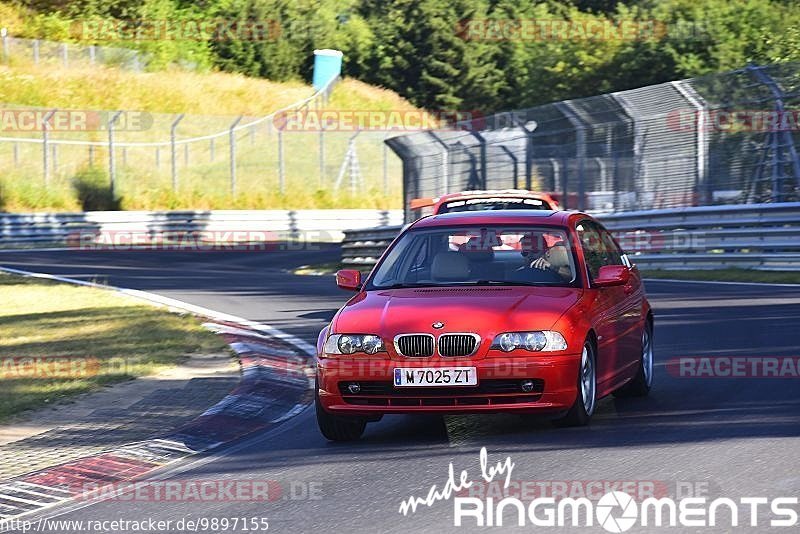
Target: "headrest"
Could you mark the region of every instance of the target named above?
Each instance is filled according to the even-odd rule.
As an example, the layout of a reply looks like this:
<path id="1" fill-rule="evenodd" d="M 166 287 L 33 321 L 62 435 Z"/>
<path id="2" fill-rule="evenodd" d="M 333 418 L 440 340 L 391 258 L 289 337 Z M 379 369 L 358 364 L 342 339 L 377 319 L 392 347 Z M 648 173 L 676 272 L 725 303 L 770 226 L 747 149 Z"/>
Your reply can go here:
<path id="1" fill-rule="evenodd" d="M 559 243 L 548 249 L 548 260 L 551 265 L 552 266 L 557 269 L 563 267 L 569 267 L 569 257 L 567 249 L 563 244 Z"/>
<path id="2" fill-rule="evenodd" d="M 431 275 L 434 280 L 441 281 L 466 281 L 469 277 L 469 265 L 467 260 L 462 253 L 453 251 L 439 252 L 433 259 L 431 271 Z"/>

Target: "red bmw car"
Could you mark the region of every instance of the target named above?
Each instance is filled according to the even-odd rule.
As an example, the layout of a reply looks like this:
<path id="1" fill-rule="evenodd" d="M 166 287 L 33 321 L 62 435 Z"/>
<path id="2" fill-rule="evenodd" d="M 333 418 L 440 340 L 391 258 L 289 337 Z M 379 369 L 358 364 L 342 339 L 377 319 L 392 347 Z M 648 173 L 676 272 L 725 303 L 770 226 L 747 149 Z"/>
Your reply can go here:
<path id="1" fill-rule="evenodd" d="M 650 391 L 653 375 L 653 317 L 639 274 L 610 233 L 591 216 L 576 212 L 514 210 L 490 212 L 462 212 L 430 216 L 416 221 L 396 238 L 364 282 L 358 271 L 344 270 L 337 273 L 338 286 L 358 292 L 335 315 L 318 339 L 316 410 L 320 430 L 330 440 L 350 440 L 360 438 L 367 422 L 378 420 L 384 414 L 431 412 L 454 414 L 484 412 L 550 413 L 562 425 L 587 425 L 599 399 L 609 394 L 642 396 Z"/>

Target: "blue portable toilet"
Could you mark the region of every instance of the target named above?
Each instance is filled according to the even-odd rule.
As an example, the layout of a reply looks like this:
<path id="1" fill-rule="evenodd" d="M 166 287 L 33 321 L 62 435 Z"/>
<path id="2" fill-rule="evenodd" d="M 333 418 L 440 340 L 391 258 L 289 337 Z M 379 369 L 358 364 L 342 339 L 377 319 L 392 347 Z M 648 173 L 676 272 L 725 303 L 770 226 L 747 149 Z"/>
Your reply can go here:
<path id="1" fill-rule="evenodd" d="M 341 74 L 341 70 L 343 58 L 343 52 L 331 49 L 321 49 L 319 50 L 314 50 L 314 59 L 313 86 L 315 90 L 319 90 L 323 88 L 333 79 L 337 77 Z"/>

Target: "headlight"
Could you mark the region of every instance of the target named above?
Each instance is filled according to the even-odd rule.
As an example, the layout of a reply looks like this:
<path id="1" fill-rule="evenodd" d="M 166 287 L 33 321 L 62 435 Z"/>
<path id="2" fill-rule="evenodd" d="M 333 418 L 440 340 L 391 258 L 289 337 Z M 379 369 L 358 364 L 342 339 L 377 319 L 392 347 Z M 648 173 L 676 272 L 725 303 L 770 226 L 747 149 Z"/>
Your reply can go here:
<path id="1" fill-rule="evenodd" d="M 491 349 L 500 350 L 504 352 L 510 352 L 517 349 L 521 349 L 533 352 L 545 352 L 566 350 L 567 344 L 564 338 L 559 332 L 549 331 L 532 331 L 530 332 L 509 332 L 500 334 L 496 336 L 492 344 Z"/>
<path id="2" fill-rule="evenodd" d="M 370 334 L 335 334 L 328 337 L 324 346 L 324 352 L 327 354 L 336 354 L 349 355 L 361 352 L 368 354 L 375 354 L 379 352 L 385 352 L 385 348 L 382 340 L 379 336 Z"/>

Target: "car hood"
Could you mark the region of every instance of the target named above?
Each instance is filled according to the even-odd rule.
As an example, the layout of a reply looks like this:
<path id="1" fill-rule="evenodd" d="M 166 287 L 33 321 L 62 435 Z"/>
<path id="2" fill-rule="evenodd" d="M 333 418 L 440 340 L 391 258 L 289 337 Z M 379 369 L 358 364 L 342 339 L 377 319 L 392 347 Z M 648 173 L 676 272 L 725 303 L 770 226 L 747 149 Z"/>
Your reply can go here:
<path id="1" fill-rule="evenodd" d="M 578 302 L 582 295 L 582 289 L 557 287 L 469 287 L 411 288 L 362 292 L 346 304 L 334 319 L 332 333 L 373 333 L 389 338 L 401 333 L 438 332 L 471 332 L 480 334 L 484 339 L 500 332 L 550 329 L 567 310 Z M 442 329 L 434 329 L 432 325 L 437 322 L 445 323 Z"/>

